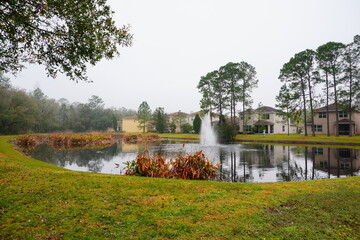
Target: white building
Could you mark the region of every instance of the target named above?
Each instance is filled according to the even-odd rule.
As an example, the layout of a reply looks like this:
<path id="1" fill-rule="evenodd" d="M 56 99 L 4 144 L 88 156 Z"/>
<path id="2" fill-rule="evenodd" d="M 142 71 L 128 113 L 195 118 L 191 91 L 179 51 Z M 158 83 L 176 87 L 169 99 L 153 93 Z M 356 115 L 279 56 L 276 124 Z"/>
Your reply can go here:
<path id="1" fill-rule="evenodd" d="M 245 111 L 245 119 L 243 119 L 242 113 L 240 119 L 240 132 L 244 131 L 243 127 L 243 123 L 245 123 L 245 132 L 250 133 L 263 133 L 265 130 L 265 133 L 278 134 L 284 134 L 288 133 L 288 123 L 286 118 L 277 114 L 281 111 L 274 108 L 266 106 L 264 106 L 254 110 L 253 109 Z M 295 124 L 290 124 L 290 133 L 296 133 L 296 129 L 297 129 Z"/>

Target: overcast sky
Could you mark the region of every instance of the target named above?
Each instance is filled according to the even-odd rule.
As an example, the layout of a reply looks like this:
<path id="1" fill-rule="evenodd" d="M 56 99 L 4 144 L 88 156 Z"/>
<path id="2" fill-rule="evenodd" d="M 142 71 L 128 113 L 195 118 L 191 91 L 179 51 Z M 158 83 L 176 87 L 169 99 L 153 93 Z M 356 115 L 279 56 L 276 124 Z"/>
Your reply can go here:
<path id="1" fill-rule="evenodd" d="M 102 61 L 94 67 L 89 67 L 88 74 L 93 83 L 75 83 L 63 76 L 53 79 L 47 78 L 43 66 L 32 65 L 14 77 L 10 75 L 13 85 L 31 91 L 39 86 L 48 97 L 58 99 L 65 96 L 70 102 L 87 102 L 91 95 L 96 95 L 102 98 L 108 107 L 124 107 L 137 110 L 142 101 L 147 101 L 153 111 L 158 107 L 163 107 L 169 113 L 181 110 L 185 112 L 198 111 L 201 96 L 196 87 L 201 77 L 229 62 L 248 62 L 256 68 L 259 85 L 252 95 L 254 100 L 253 107 L 259 104 L 275 107 L 275 98 L 281 85 L 278 76 L 281 68 L 295 53 L 308 49 L 314 49 L 330 41 L 350 43 L 355 35 L 360 34 L 360 0 L 354 0 L 202 0 L 108 0 L 109 4 L 115 12 L 114 17 L 118 26 L 130 24 L 134 38 L 133 47 L 120 49 L 121 56 L 110 61 Z"/>

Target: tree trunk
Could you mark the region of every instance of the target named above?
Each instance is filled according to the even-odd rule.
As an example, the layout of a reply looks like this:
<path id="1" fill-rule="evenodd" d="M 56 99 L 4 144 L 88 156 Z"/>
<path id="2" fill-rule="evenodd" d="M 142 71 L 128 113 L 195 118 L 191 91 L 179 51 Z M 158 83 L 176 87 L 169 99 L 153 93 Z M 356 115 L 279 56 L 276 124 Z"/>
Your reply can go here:
<path id="1" fill-rule="evenodd" d="M 326 110 L 327 126 L 327 136 L 330 136 L 330 129 L 329 112 L 329 86 L 328 77 L 328 73 L 326 70 L 325 74 L 326 82 Z"/>
<path id="2" fill-rule="evenodd" d="M 310 81 L 310 76 L 308 76 L 308 81 L 309 95 L 310 105 L 311 121 L 311 126 L 312 136 L 315 136 L 314 121 L 313 107 L 312 98 L 312 89 Z"/>
<path id="3" fill-rule="evenodd" d="M 306 115 L 306 100 L 305 91 L 302 79 L 301 80 L 301 87 L 303 99 L 303 103 L 304 119 L 304 135 L 307 136 L 308 136 L 307 132 L 306 121 L 307 120 Z"/>
<path id="4" fill-rule="evenodd" d="M 338 137 L 339 135 L 339 124 L 338 107 L 337 96 L 336 81 L 336 77 L 334 69 L 333 72 L 333 76 L 334 92 L 335 107 L 336 119 L 335 132 L 335 136 Z"/>
<path id="5" fill-rule="evenodd" d="M 350 65 L 349 82 L 350 82 L 349 85 L 350 85 L 349 88 L 349 137 L 352 137 L 353 135 L 352 121 L 352 65 L 350 61 Z"/>

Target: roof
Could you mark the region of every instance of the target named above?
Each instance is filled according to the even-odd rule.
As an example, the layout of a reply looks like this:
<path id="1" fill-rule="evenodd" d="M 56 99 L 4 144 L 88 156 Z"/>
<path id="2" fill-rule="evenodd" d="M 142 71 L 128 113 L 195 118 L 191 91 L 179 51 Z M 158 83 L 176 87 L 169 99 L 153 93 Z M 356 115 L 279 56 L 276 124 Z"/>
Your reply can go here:
<path id="1" fill-rule="evenodd" d="M 347 118 L 345 118 L 338 121 L 339 124 L 350 124 L 350 123 L 354 124 L 355 122 L 351 120 L 351 121 Z M 336 125 L 336 122 L 335 123 Z"/>
<path id="2" fill-rule="evenodd" d="M 176 116 L 180 113 L 184 114 L 186 116 L 190 115 L 189 114 L 179 111 L 178 112 L 167 114 L 170 118 L 171 117 Z"/>
<path id="3" fill-rule="evenodd" d="M 255 109 L 258 111 L 267 112 L 271 112 L 269 113 L 275 112 L 275 113 L 280 111 L 276 109 L 268 106 L 262 106 L 262 107 Z"/>
<path id="4" fill-rule="evenodd" d="M 336 105 L 335 104 L 332 104 L 328 105 L 329 112 L 330 111 L 336 111 Z M 320 108 L 319 108 L 314 111 L 316 111 L 320 112 L 321 111 L 327 111 L 327 107 L 325 106 Z"/>
<path id="5" fill-rule="evenodd" d="M 137 115 L 132 115 L 134 116 L 130 116 L 122 118 L 122 120 L 137 120 Z"/>
<path id="6" fill-rule="evenodd" d="M 276 113 L 280 111 L 281 110 L 276 109 L 272 107 L 267 106 L 264 106 L 260 107 L 256 109 L 248 109 L 245 111 L 246 113 L 257 112 L 262 111 L 260 112 L 267 113 Z"/>
<path id="7" fill-rule="evenodd" d="M 336 105 L 334 104 L 329 104 L 331 105 L 328 105 L 330 113 L 332 111 L 336 111 Z M 323 112 L 327 111 L 327 107 L 325 106 L 320 108 L 319 108 L 314 111 L 318 112 Z M 344 105 L 338 105 L 338 111 L 344 111 L 343 108 L 344 110 Z M 358 112 L 357 110 L 353 110 L 353 112 Z"/>

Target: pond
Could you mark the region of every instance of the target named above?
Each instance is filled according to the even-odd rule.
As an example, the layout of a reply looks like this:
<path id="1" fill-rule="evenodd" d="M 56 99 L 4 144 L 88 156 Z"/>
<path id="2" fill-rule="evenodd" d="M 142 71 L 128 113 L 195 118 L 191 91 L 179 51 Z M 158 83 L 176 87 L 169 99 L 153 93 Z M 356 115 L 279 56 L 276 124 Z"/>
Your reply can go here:
<path id="1" fill-rule="evenodd" d="M 110 147 L 98 149 L 57 150 L 48 145 L 39 145 L 28 153 L 31 157 L 71 170 L 93 172 L 112 174 L 124 174 L 125 161 L 135 160 L 138 153 L 143 153 L 147 147 L 151 156 L 156 155 L 162 155 L 168 159 L 202 150 L 212 163 L 220 163 L 218 181 L 243 182 L 270 182 L 293 181 L 354 176 L 360 176 L 360 149 L 354 148 L 339 148 L 311 147 L 284 145 L 260 144 L 239 144 L 221 145 L 208 147 L 202 146 L 198 143 L 184 143 L 169 141 L 163 141 L 158 143 L 138 144 L 126 144 L 120 141 Z"/>

